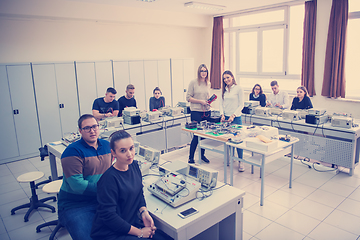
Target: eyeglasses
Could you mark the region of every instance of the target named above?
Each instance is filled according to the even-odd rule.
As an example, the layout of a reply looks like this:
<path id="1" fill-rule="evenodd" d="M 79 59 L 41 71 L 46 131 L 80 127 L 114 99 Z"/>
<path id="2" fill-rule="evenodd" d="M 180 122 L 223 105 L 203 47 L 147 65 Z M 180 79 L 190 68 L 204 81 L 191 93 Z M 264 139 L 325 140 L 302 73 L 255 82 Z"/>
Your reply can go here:
<path id="1" fill-rule="evenodd" d="M 200 72 L 208 72 L 208 70 L 200 70 Z"/>
<path id="2" fill-rule="evenodd" d="M 91 126 L 87 126 L 81 129 L 84 131 L 89 133 L 89 131 L 90 133 L 92 128 L 94 131 L 98 130 L 99 126 L 99 124 L 98 124 Z"/>

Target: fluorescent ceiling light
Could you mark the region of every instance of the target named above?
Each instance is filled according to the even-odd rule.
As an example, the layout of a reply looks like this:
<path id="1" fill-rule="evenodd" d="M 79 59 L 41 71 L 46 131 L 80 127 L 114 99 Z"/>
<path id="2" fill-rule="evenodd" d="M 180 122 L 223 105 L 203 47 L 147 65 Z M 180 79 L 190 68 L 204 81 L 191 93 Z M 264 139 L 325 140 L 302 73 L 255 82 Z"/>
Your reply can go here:
<path id="1" fill-rule="evenodd" d="M 157 0 L 139 0 L 137 1 L 146 2 L 153 2 Z"/>
<path id="2" fill-rule="evenodd" d="M 215 10 L 220 11 L 225 9 L 227 7 L 225 6 L 217 5 L 204 3 L 198 2 L 188 2 L 183 5 L 186 7 L 199 9 L 208 10 Z"/>

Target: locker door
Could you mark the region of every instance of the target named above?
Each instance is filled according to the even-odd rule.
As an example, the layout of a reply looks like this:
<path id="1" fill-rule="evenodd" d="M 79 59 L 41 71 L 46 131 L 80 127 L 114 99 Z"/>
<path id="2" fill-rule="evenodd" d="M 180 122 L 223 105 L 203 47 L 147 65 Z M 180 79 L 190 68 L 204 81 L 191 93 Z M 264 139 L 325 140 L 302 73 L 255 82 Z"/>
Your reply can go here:
<path id="1" fill-rule="evenodd" d="M 0 86 L 1 108 L 0 121 L 2 125 L 3 132 L 0 136 L 0 160 L 19 156 L 18 144 L 16 138 L 16 134 L 14 122 L 13 112 L 11 104 L 10 94 L 6 70 L 6 66 L 2 65 L 0 68 Z"/>
<path id="2" fill-rule="evenodd" d="M 14 115 L 15 126 L 20 155 L 20 156 L 28 154 L 38 153 L 38 149 L 41 145 L 40 140 L 39 128 L 35 102 L 33 83 L 32 78 L 30 64 L 24 65 L 13 65 L 7 66 L 8 79 L 10 88 L 10 92 L 13 110 L 18 110 L 18 114 Z"/>
<path id="3" fill-rule="evenodd" d="M 93 62 L 76 62 L 76 71 L 77 77 L 78 89 L 80 108 L 80 113 L 81 115 L 86 114 L 92 114 L 92 106 L 94 101 L 97 97 L 96 89 L 95 72 L 95 63 Z"/>
<path id="4" fill-rule="evenodd" d="M 96 85 L 97 87 L 97 97 L 104 97 L 106 92 L 107 87 L 113 87 L 113 81 L 112 66 L 111 61 L 106 61 L 108 62 L 95 62 Z"/>
<path id="5" fill-rule="evenodd" d="M 166 105 L 170 106 L 172 102 L 171 95 L 171 83 L 170 64 L 170 59 L 166 60 L 159 60 L 158 63 L 158 72 L 159 86 L 162 92 L 162 94 L 165 98 L 165 105 Z"/>
<path id="6" fill-rule="evenodd" d="M 129 62 L 127 61 L 114 61 L 113 64 L 114 78 L 114 82 L 115 86 L 114 87 L 117 91 L 116 99 L 118 99 L 122 96 L 125 95 L 126 87 L 130 82 L 129 67 Z"/>
<path id="7" fill-rule="evenodd" d="M 184 101 L 183 97 L 184 97 L 183 93 L 184 85 L 184 67 L 183 60 L 181 59 L 171 59 L 172 79 L 172 97 L 173 103 L 172 101 L 172 106 L 175 107 L 179 101 Z M 188 87 L 187 85 L 186 88 Z"/>
<path id="8" fill-rule="evenodd" d="M 79 116 L 79 111 L 78 96 L 76 87 L 76 83 L 74 63 L 63 63 L 55 64 L 55 70 L 57 89 L 60 108 L 61 123 L 62 129 L 62 136 L 67 133 L 72 132 L 76 132 L 78 128 L 77 123 Z"/>
<path id="9" fill-rule="evenodd" d="M 157 61 L 144 61 L 144 65 L 145 85 L 145 91 L 147 98 L 146 96 L 145 102 L 145 106 L 146 106 L 145 110 L 149 111 L 149 105 L 150 97 L 154 96 L 153 95 L 153 89 L 158 86 L 159 86 L 158 81 L 158 68 Z"/>
<path id="10" fill-rule="evenodd" d="M 47 143 L 60 140 L 62 136 L 62 131 L 60 121 L 60 116 L 58 99 L 55 76 L 55 68 L 54 64 L 32 64 L 36 98 L 37 102 L 38 116 L 39 120 L 42 145 L 44 145 Z"/>
<path id="11" fill-rule="evenodd" d="M 137 103 L 137 107 L 141 110 L 145 110 L 146 108 L 145 104 L 146 102 L 147 95 L 145 91 L 144 70 L 144 68 L 143 61 L 131 61 L 130 63 L 129 61 L 130 83 L 132 83 L 135 87 L 135 98 Z"/>

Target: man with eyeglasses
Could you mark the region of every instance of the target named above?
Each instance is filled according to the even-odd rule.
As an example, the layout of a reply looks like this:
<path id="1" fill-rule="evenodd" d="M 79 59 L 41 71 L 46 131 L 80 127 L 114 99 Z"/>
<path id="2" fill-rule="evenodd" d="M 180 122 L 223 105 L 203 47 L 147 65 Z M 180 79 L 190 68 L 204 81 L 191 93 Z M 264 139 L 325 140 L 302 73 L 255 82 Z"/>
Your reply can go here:
<path id="1" fill-rule="evenodd" d="M 101 176 L 111 165 L 112 160 L 110 146 L 108 141 L 102 139 L 98 139 L 99 135 L 99 125 L 95 117 L 89 114 L 85 114 L 80 117 L 78 121 L 79 132 L 83 138 L 71 144 L 66 148 L 61 157 L 61 161 L 63 172 L 63 182 L 59 193 L 58 202 L 58 210 L 59 220 L 62 225 L 66 227 L 73 240 L 91 240 L 90 236 L 92 224 L 96 212 L 97 204 L 97 183 Z"/>

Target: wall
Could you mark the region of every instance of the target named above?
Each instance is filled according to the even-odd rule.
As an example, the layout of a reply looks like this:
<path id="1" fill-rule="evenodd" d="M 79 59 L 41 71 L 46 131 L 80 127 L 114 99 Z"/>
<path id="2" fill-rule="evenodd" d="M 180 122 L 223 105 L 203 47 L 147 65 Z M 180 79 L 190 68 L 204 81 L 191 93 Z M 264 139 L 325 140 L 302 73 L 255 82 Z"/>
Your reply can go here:
<path id="1" fill-rule="evenodd" d="M 160 11 L 78 2 L 33 0 L 1 0 L 0 5 L 0 63 L 37 62 L 104 60 L 179 58 L 195 58 L 195 66 L 203 62 L 209 65 L 210 61 L 212 22 L 212 18 L 193 14 L 175 13 Z"/>

